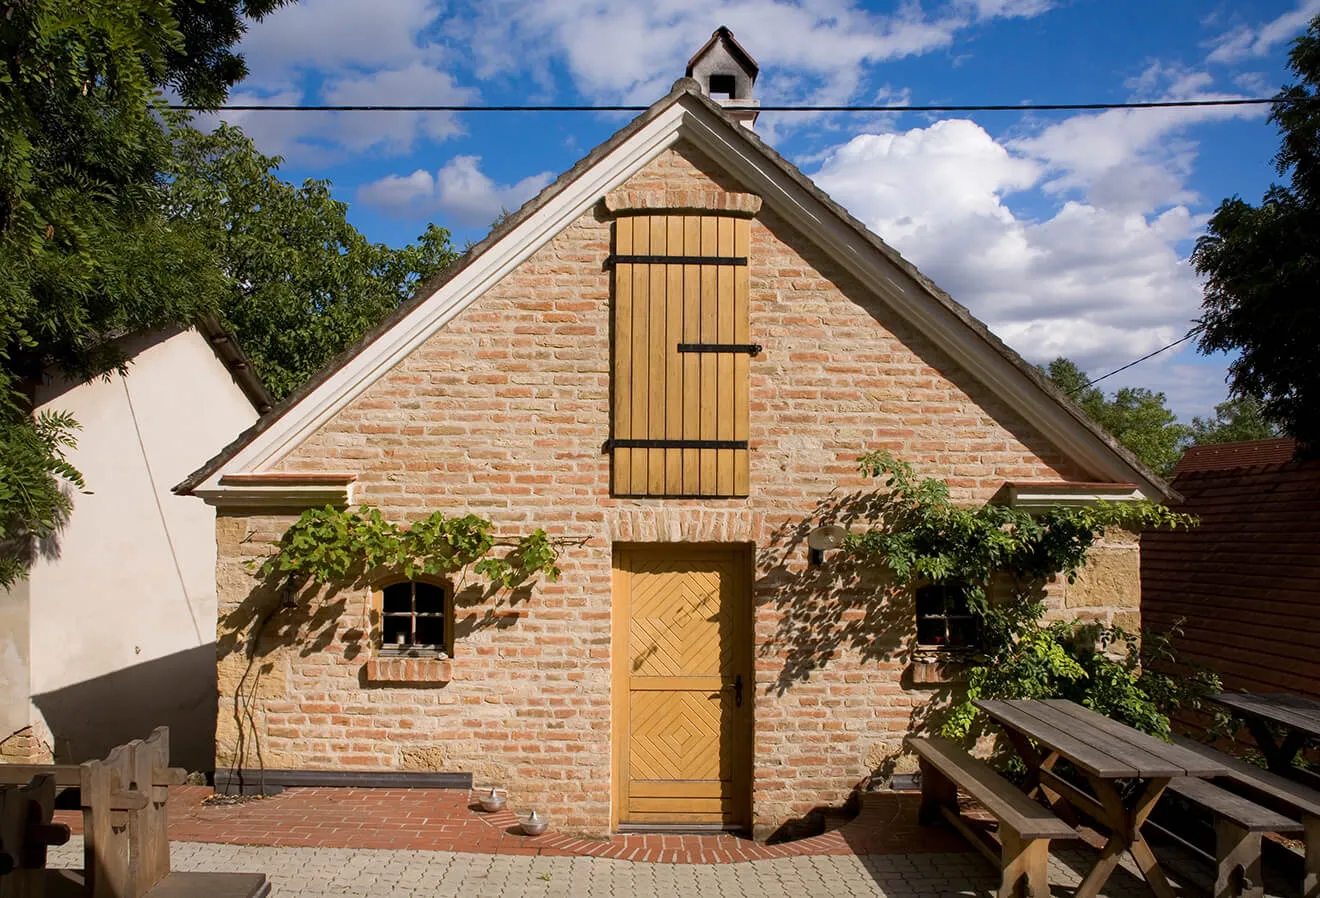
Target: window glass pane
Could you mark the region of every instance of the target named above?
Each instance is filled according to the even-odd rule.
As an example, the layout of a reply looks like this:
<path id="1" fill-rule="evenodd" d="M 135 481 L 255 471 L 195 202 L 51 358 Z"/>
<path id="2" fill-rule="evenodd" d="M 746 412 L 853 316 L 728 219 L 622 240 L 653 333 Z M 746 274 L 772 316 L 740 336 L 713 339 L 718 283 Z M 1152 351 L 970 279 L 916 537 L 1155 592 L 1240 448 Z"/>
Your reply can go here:
<path id="1" fill-rule="evenodd" d="M 976 644 L 976 620 L 966 617 L 955 617 L 948 620 L 948 645 L 952 647 L 969 647 Z"/>
<path id="2" fill-rule="evenodd" d="M 406 615 L 387 615 L 383 616 L 382 627 L 382 646 L 389 646 L 405 645 L 411 643 L 411 617 Z"/>
<path id="3" fill-rule="evenodd" d="M 946 641 L 945 636 L 945 619 L 937 617 L 917 618 L 917 642 L 922 645 L 944 645 Z"/>
<path id="4" fill-rule="evenodd" d="M 383 612 L 388 613 L 406 613 L 411 611 L 412 593 L 412 583 L 404 582 L 385 587 L 383 591 Z"/>
<path id="5" fill-rule="evenodd" d="M 419 613 L 444 614 L 444 592 L 443 588 L 427 583 L 415 583 L 415 599 L 416 603 L 415 610 Z"/>
<path id="6" fill-rule="evenodd" d="M 445 643 L 444 620 L 443 616 L 419 616 L 416 620 L 416 644 L 443 648 Z"/>

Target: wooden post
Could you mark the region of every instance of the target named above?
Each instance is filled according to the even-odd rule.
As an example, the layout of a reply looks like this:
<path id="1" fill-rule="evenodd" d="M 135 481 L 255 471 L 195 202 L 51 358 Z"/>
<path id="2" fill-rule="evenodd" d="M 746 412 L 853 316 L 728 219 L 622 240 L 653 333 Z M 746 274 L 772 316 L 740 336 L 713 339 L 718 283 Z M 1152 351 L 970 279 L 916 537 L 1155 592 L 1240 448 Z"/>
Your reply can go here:
<path id="1" fill-rule="evenodd" d="M 1265 898 L 1261 873 L 1261 833 L 1252 832 L 1220 816 L 1215 822 L 1217 871 L 1213 894 L 1215 898 Z"/>
<path id="2" fill-rule="evenodd" d="M 131 750 L 129 746 L 117 746 L 104 760 L 84 762 L 81 766 L 82 780 L 80 789 L 84 823 L 84 867 L 88 898 L 132 898 L 130 887 L 130 849 L 127 809 L 118 809 L 127 802 L 115 800 L 126 796 L 125 790 L 132 777 Z"/>
<path id="3" fill-rule="evenodd" d="M 130 865 L 131 878 L 130 893 L 135 898 L 143 897 L 170 872 L 170 864 L 166 806 L 168 787 L 160 783 L 169 764 L 169 736 L 167 727 L 157 727 L 145 742 L 135 740 L 130 745 L 133 780 L 129 788 L 145 794 L 148 800 L 141 810 L 130 812 L 129 821 Z"/>
<path id="4" fill-rule="evenodd" d="M 947 807 L 957 811 L 957 785 L 922 757 L 920 764 L 922 799 L 919 811 L 919 821 L 921 825 L 933 825 L 944 819 L 940 808 Z"/>
<path id="5" fill-rule="evenodd" d="M 1002 852 L 1000 861 L 1001 879 L 997 898 L 1016 898 L 1020 895 L 1026 898 L 1049 898 L 1050 892 L 1048 882 L 1048 857 L 1049 839 L 1024 839 L 1016 832 L 1001 824 L 1000 833 Z"/>
<path id="6" fill-rule="evenodd" d="M 1305 862 L 1302 892 L 1303 898 L 1320 898 L 1320 817 L 1305 815 L 1302 820 L 1304 828 Z"/>
<path id="7" fill-rule="evenodd" d="M 68 826 L 52 823 L 57 782 L 52 775 L 34 777 L 28 785 L 20 787 L 0 787 L 0 842 L 6 855 L 7 866 L 13 865 L 6 875 L 0 876 L 0 898 L 41 898 L 45 893 L 46 846 L 64 844 L 69 838 Z"/>
<path id="8" fill-rule="evenodd" d="M 157 728 L 147 741 L 136 740 L 113 749 L 105 759 L 81 764 L 81 799 L 84 817 L 84 861 L 88 898 L 142 898 L 169 873 L 169 848 L 166 821 L 167 784 L 177 777 L 168 767 L 169 740 L 167 727 Z"/>

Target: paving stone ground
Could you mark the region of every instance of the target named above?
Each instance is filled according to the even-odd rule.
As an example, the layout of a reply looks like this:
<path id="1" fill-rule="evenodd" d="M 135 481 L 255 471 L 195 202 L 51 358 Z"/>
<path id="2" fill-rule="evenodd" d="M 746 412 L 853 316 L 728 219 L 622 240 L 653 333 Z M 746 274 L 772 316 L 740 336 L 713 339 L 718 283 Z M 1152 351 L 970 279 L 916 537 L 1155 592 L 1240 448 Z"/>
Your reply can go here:
<path id="1" fill-rule="evenodd" d="M 443 851 L 256 846 L 201 843 L 173 843 L 171 857 L 174 870 L 264 872 L 271 878 L 274 898 L 445 898 L 449 896 L 528 896 L 532 898 L 686 898 L 800 898 L 804 896 L 900 898 L 987 898 L 994 895 L 995 877 L 992 868 L 976 853 L 800 856 L 715 865 L 638 862 L 592 857 L 479 854 Z M 1085 867 L 1095 859 L 1088 849 L 1059 849 L 1051 861 L 1053 898 L 1070 896 Z M 1100 894 L 1105 898 L 1146 898 L 1150 895 L 1128 863 Z M 67 845 L 50 851 L 50 867 L 81 867 L 81 837 L 76 837 Z M 1186 884 L 1185 896 L 1208 895 L 1204 882 Z M 1292 894 L 1270 889 L 1271 898 Z"/>

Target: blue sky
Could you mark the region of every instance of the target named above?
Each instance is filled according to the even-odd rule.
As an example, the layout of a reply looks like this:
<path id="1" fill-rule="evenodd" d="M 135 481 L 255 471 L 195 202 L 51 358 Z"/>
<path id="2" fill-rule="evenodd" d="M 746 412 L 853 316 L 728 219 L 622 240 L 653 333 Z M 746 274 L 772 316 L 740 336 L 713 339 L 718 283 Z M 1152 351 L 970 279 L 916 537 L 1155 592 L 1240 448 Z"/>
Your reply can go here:
<path id="1" fill-rule="evenodd" d="M 252 26 L 242 46 L 253 75 L 232 95 L 232 103 L 459 103 L 648 104 L 664 94 L 716 25 L 727 24 L 762 67 L 756 94 L 764 103 L 840 104 L 1039 103 L 1270 96 L 1285 82 L 1288 44 L 1320 10 L 1320 0 L 958 0 L 907 2 L 748 0 L 483 0 L 303 0 Z M 1277 136 L 1261 108 L 1059 113 L 762 115 L 756 130 L 1032 362 L 1067 355 L 1096 375 L 1181 337 L 1199 312 L 1199 286 L 1186 258 L 1216 204 L 1233 193 L 1256 202 L 1271 180 Z M 355 224 L 372 239 L 397 245 L 417 238 L 429 220 L 450 228 L 458 247 L 483 235 L 501 208 L 514 209 L 628 120 L 624 114 L 490 114 L 232 112 L 224 116 L 250 132 L 264 152 L 285 156 L 284 178 L 329 178 Z M 1226 394 L 1223 357 L 1203 358 L 1186 344 L 1104 383 L 1161 389 L 1182 417 L 1208 413 Z"/>

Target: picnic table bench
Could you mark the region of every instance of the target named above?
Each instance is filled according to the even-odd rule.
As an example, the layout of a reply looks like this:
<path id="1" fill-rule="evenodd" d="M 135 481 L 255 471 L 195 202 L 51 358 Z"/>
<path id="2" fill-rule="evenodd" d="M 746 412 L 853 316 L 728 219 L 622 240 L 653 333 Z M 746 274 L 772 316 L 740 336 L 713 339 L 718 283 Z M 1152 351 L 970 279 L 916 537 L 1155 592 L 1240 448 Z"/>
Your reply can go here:
<path id="1" fill-rule="evenodd" d="M 1218 751 L 1210 747 L 1183 737 L 1174 737 L 1174 742 L 1185 748 L 1219 760 L 1229 771 L 1215 782 L 1285 816 L 1293 828 L 1266 830 L 1280 833 L 1302 831 L 1305 851 L 1302 893 L 1303 898 L 1320 898 L 1320 792 L 1279 775 Z M 1217 812 L 1217 805 L 1198 802 Z M 1196 802 L 1196 796 L 1186 796 Z"/>
<path id="2" fill-rule="evenodd" d="M 1302 782 L 1314 788 L 1320 788 L 1320 776 L 1300 769 L 1295 765 L 1296 757 L 1308 740 L 1320 740 L 1320 701 L 1283 693 L 1221 693 L 1210 697 L 1212 701 L 1239 714 L 1245 722 L 1263 756 L 1270 771 Z M 1286 732 L 1282 739 L 1276 738 L 1271 726 L 1282 728 Z"/>
<path id="3" fill-rule="evenodd" d="M 1050 839 L 1077 839 L 1078 833 L 1049 810 L 1029 798 L 982 761 L 972 757 L 949 741 L 936 737 L 907 737 L 906 744 L 917 754 L 921 768 L 922 801 L 919 821 L 926 826 L 943 819 L 950 823 L 1002 870 L 998 898 L 1009 898 L 1021 894 L 1031 898 L 1048 898 L 1048 852 Z M 976 800 L 999 822 L 998 844 L 981 830 L 971 826 L 958 810 L 957 793 L 960 788 Z"/>
<path id="4" fill-rule="evenodd" d="M 1024 787 L 1028 794 L 1041 796 L 1063 815 L 1076 808 L 1095 820 L 1108 834 L 1098 861 L 1080 883 L 1074 898 L 1094 898 L 1114 871 L 1124 850 L 1130 852 L 1149 887 L 1160 898 L 1174 898 L 1174 893 L 1140 829 L 1171 781 L 1182 777 L 1205 778 L 1227 774 L 1224 763 L 1157 739 L 1067 700 L 979 701 L 975 704 L 999 724 L 1029 770 Z M 1090 791 L 1055 773 L 1053 767 L 1064 758 L 1083 777 Z M 1119 789 L 1119 781 L 1137 784 L 1135 788 Z"/>
<path id="5" fill-rule="evenodd" d="M 92 898 L 169 898 L 186 895 L 196 898 L 263 898 L 271 888 L 264 873 L 171 873 L 166 808 L 168 785 L 182 783 L 185 771 L 169 768 L 169 729 L 159 726 L 147 740 L 136 740 L 113 749 L 105 759 L 84 762 L 80 765 L 0 765 L 0 784 L 36 773 L 43 791 L 39 805 L 48 824 L 57 787 L 78 787 L 83 816 L 84 869 L 80 875 L 65 871 L 45 870 L 44 848 L 38 857 L 19 836 L 0 832 L 4 852 L 29 858 L 20 866 L 23 876 L 0 876 L 0 897 L 41 898 L 49 888 L 53 898 L 72 894 Z"/>

